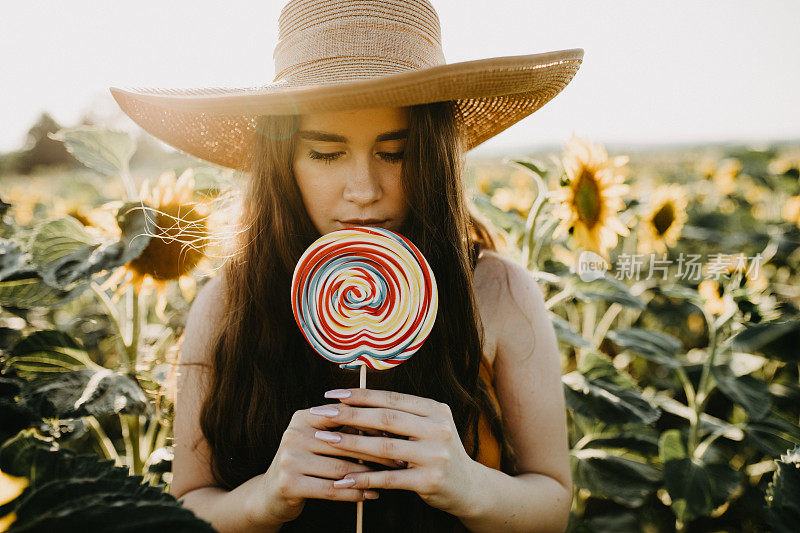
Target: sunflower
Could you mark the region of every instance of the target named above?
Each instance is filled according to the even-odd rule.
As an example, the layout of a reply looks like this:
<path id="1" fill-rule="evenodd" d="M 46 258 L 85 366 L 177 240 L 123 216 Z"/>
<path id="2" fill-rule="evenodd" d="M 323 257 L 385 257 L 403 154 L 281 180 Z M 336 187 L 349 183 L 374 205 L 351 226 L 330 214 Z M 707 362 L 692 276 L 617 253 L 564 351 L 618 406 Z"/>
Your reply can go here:
<path id="1" fill-rule="evenodd" d="M 480 192 L 488 196 L 493 187 L 493 182 L 491 178 L 485 174 L 481 173 L 478 177 L 476 181 L 477 187 Z"/>
<path id="2" fill-rule="evenodd" d="M 521 217 L 526 217 L 535 199 L 533 191 L 529 189 L 513 189 L 505 187 L 495 189 L 490 202 L 504 211 L 516 211 Z"/>
<path id="3" fill-rule="evenodd" d="M 717 281 L 710 279 L 705 279 L 698 285 L 698 291 L 705 301 L 703 305 L 705 309 L 709 314 L 716 315 L 723 315 L 730 305 L 736 305 L 729 301 L 720 294 L 721 288 Z"/>
<path id="4" fill-rule="evenodd" d="M 723 195 L 731 194 L 736 188 L 736 179 L 742 169 L 742 164 L 737 158 L 728 158 L 722 160 L 714 173 L 712 179 L 715 186 Z"/>
<path id="5" fill-rule="evenodd" d="M 751 181 L 744 184 L 743 188 L 743 192 L 745 200 L 752 205 L 756 204 L 764 200 L 766 196 L 769 191 L 766 189 L 756 184 Z"/>
<path id="6" fill-rule="evenodd" d="M 747 257 L 744 253 L 730 254 L 720 254 L 713 254 L 712 258 L 705 266 L 705 274 L 711 276 L 723 276 L 727 278 L 738 272 L 745 273 L 747 269 Z"/>
<path id="7" fill-rule="evenodd" d="M 788 222 L 793 223 L 800 227 L 800 196 L 793 196 L 786 201 L 782 209 L 781 216 Z"/>
<path id="8" fill-rule="evenodd" d="M 639 221 L 639 239 L 638 246 L 640 254 L 655 251 L 659 253 L 665 253 L 667 247 L 674 247 L 688 218 L 686 211 L 687 207 L 686 192 L 679 184 L 671 184 L 658 187 L 648 202 L 645 214 Z"/>
<path id="9" fill-rule="evenodd" d="M 553 212 L 562 221 L 554 231 L 553 238 L 558 238 L 567 228 L 571 230 L 576 245 L 599 254 L 608 260 L 607 249 L 612 248 L 617 244 L 618 235 L 626 236 L 630 233 L 628 227 L 618 218 L 619 211 L 625 207 L 621 196 L 629 191 L 630 187 L 623 183 L 625 176 L 624 166 L 629 160 L 628 156 L 619 156 L 609 159 L 605 150 L 602 146 L 592 144 L 574 135 L 567 143 L 562 162 L 566 176 L 566 184 L 549 194 L 549 201 L 558 205 Z"/>
<path id="10" fill-rule="evenodd" d="M 768 171 L 774 175 L 783 175 L 793 173 L 797 176 L 800 175 L 800 156 L 785 156 L 772 159 L 768 164 Z"/>
<path id="11" fill-rule="evenodd" d="M 49 201 L 38 187 L 25 186 L 17 184 L 9 188 L 5 194 L 3 199 L 12 205 L 10 211 L 16 223 L 22 226 L 28 226 L 34 224 L 36 220 L 37 210 L 37 206 L 46 205 Z"/>
<path id="12" fill-rule="evenodd" d="M 710 156 L 705 156 L 696 162 L 695 169 L 704 179 L 711 179 L 716 171 L 717 165 L 717 160 Z"/>
<path id="13" fill-rule="evenodd" d="M 192 169 L 188 169 L 176 180 L 174 170 L 162 174 L 157 185 L 149 192 L 149 180 L 145 180 L 140 190 L 140 200 L 156 211 L 155 230 L 149 243 L 140 256 L 115 271 L 103 284 L 101 289 L 116 288 L 112 300 L 116 302 L 129 284 L 137 294 L 155 290 L 157 297 L 155 309 L 158 317 L 165 320 L 166 290 L 171 281 L 177 280 L 182 294 L 186 301 L 192 301 L 197 286 L 191 272 L 198 268 L 203 275 L 213 275 L 214 270 L 208 258 L 208 247 L 215 245 L 213 236 L 213 219 L 210 215 L 210 204 L 206 201 L 195 202 L 193 196 L 194 179 Z"/>

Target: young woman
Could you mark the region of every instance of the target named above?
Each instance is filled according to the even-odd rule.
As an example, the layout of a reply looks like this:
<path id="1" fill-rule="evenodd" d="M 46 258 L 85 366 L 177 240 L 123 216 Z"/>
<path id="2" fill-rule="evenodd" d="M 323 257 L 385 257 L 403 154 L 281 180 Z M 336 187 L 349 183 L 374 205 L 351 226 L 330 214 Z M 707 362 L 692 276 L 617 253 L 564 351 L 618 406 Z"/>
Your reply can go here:
<path id="1" fill-rule="evenodd" d="M 275 52 L 278 81 L 267 88 L 193 91 L 111 89 L 123 109 L 148 131 L 190 154 L 248 172 L 235 256 L 202 288 L 190 310 L 182 345 L 174 427 L 175 454 L 170 492 L 221 531 L 354 531 L 356 501 L 365 499 L 364 522 L 367 531 L 564 531 L 572 493 L 559 353 L 540 289 L 526 270 L 496 252 L 488 230 L 469 212 L 463 181 L 464 152 L 536 110 L 568 83 L 583 54 L 578 50 L 484 60 L 483 65 L 442 64 L 436 13 L 427 1 L 363 1 L 344 5 L 305 0 L 289 2 L 281 14 L 281 39 Z M 368 375 L 369 389 L 358 389 L 358 373 L 341 370 L 312 351 L 293 319 L 290 300 L 291 276 L 300 256 L 319 236 L 350 225 L 378 225 L 407 236 L 422 251 L 436 276 L 440 304 L 433 330 L 421 349 L 404 364 Z M 483 89 L 467 85 L 469 80 L 486 80 Z M 387 13 L 395 17 L 395 26 L 386 26 Z"/>

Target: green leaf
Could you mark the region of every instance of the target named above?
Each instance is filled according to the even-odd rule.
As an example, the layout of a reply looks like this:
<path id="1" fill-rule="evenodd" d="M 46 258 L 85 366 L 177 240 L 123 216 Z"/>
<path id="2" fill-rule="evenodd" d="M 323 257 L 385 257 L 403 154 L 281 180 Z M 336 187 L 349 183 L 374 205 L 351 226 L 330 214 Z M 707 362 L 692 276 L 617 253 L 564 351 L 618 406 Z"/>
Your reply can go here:
<path id="1" fill-rule="evenodd" d="M 598 419 L 608 424 L 620 424 L 631 423 L 650 424 L 659 418 L 661 412 L 644 399 L 639 391 L 633 388 L 622 387 L 604 379 L 588 380 L 580 372 L 574 371 L 562 376 L 567 407 L 575 413 L 590 419 Z"/>
<path id="2" fill-rule="evenodd" d="M 16 343 L 9 352 L 7 364 L 17 370 L 20 376 L 26 379 L 48 372 L 60 372 L 90 368 L 98 370 L 103 368 L 91 360 L 86 352 L 78 342 L 66 333 L 59 330 L 41 330 L 32 333 Z"/>
<path id="3" fill-rule="evenodd" d="M 658 441 L 658 436 L 634 432 L 615 435 L 609 434 L 594 435 L 583 448 L 594 448 L 630 450 L 635 451 L 645 456 L 657 455 L 659 450 Z"/>
<path id="4" fill-rule="evenodd" d="M 704 464 L 695 458 L 684 458 L 668 461 L 664 466 L 664 478 L 665 486 L 672 500 L 671 508 L 676 517 L 683 522 L 687 522 L 696 518 L 710 515 L 713 510 L 727 502 L 734 494 L 741 485 L 740 474 L 726 464 Z"/>
<path id="5" fill-rule="evenodd" d="M 645 358 L 670 368 L 675 368 L 681 365 L 676 356 L 682 348 L 680 340 L 672 336 L 658 331 L 635 328 L 608 331 L 608 338 L 620 347 L 631 351 Z"/>
<path id="6" fill-rule="evenodd" d="M 745 423 L 744 430 L 749 441 L 760 450 L 771 457 L 776 458 L 787 449 L 800 445 L 800 426 L 793 420 L 780 415 L 773 410 L 768 416 L 760 420 L 752 420 Z"/>
<path id="7" fill-rule="evenodd" d="M 590 347 L 590 342 L 583 337 L 577 332 L 573 330 L 570 324 L 565 320 L 551 311 L 548 311 L 548 315 L 553 325 L 558 340 L 575 346 L 584 347 Z"/>
<path id="8" fill-rule="evenodd" d="M 105 369 L 83 369 L 38 378 L 28 383 L 21 394 L 22 401 L 33 410 L 45 418 L 76 418 L 86 416 L 96 416 L 112 414 L 140 414 L 145 412 L 148 405 L 147 397 L 137 383 L 127 376 Z"/>
<path id="9" fill-rule="evenodd" d="M 136 148 L 136 143 L 128 133 L 88 126 L 76 127 L 78 128 L 63 129 L 54 134 L 47 134 L 50 138 L 64 142 L 67 150 L 77 159 L 87 166 L 107 175 L 113 175 L 119 173 L 128 168 L 129 162 Z"/>
<path id="10" fill-rule="evenodd" d="M 638 383 L 627 373 L 616 368 L 611 359 L 607 354 L 592 350 L 584 353 L 579 356 L 577 363 L 577 370 L 588 379 L 593 380 L 604 380 L 609 381 L 621 387 L 636 388 Z"/>
<path id="11" fill-rule="evenodd" d="M 509 233 L 520 235 L 525 232 L 525 221 L 515 212 L 508 212 L 499 208 L 492 203 L 490 197 L 481 193 L 475 193 L 472 198 L 475 206 L 493 225 Z"/>
<path id="12" fill-rule="evenodd" d="M 671 460 L 681 459 L 687 457 L 686 449 L 683 443 L 680 431 L 677 429 L 671 429 L 663 432 L 659 438 L 658 445 L 660 458 L 663 464 Z"/>
<path id="13" fill-rule="evenodd" d="M 57 445 L 50 439 L 45 438 L 39 435 L 35 429 L 26 429 L 21 431 L 11 438 L 2 443 L 0 450 L 0 470 L 8 474 L 18 477 L 26 477 L 30 478 L 35 477 L 35 473 L 31 469 L 31 465 L 38 449 L 48 450 L 53 449 L 57 449 Z"/>
<path id="14" fill-rule="evenodd" d="M 532 160 L 514 159 L 510 159 L 511 162 L 522 166 L 529 170 L 538 175 L 545 180 L 549 172 L 548 170 L 543 168 L 542 162 Z"/>
<path id="15" fill-rule="evenodd" d="M 3 279 L 24 266 L 24 252 L 16 241 L 8 239 L 0 238 L 0 279 Z"/>
<path id="16" fill-rule="evenodd" d="M 112 460 L 99 461 L 92 455 L 78 455 L 67 449 L 46 449 L 30 445 L 28 452 L 16 455 L 25 458 L 27 464 L 19 465 L 31 483 L 12 504 L 17 517 L 8 532 L 59 531 L 96 531 L 113 532 L 146 531 L 211 532 L 215 531 L 208 523 L 198 518 L 171 495 L 163 490 L 164 485 L 154 486 L 142 483 L 142 475 L 129 476 L 126 467 L 115 467 Z"/>
<path id="17" fill-rule="evenodd" d="M 604 301 L 615 302 L 626 307 L 641 310 L 645 308 L 644 302 L 632 293 L 625 284 L 604 272 L 604 277 L 595 279 L 591 281 L 583 281 L 576 274 L 571 274 L 567 279 L 577 297 L 585 301 Z"/>
<path id="18" fill-rule="evenodd" d="M 688 455 L 679 430 L 673 429 L 664 432 L 659 441 L 659 454 L 663 464 L 664 484 L 672 500 L 671 508 L 676 517 L 684 523 L 699 517 L 710 515 L 712 511 L 729 500 L 741 485 L 741 475 L 725 463 L 707 464 Z"/>
<path id="19" fill-rule="evenodd" d="M 776 357 L 784 361 L 795 362 L 800 362 L 800 352 L 797 348 L 800 344 L 800 320 L 795 318 L 764 322 L 749 326 L 735 335 L 731 340 L 732 347 L 736 350 L 750 352 L 759 352 L 770 357 Z"/>
<path id="20" fill-rule="evenodd" d="M 794 533 L 800 523 L 800 500 L 798 496 L 800 492 L 800 445 L 781 457 L 776 463 L 777 468 L 767 488 L 766 499 L 768 514 L 771 525 L 776 533 Z"/>
<path id="21" fill-rule="evenodd" d="M 76 220 L 69 216 L 46 223 L 40 227 L 33 239 L 34 259 L 40 266 L 41 275 L 44 281 L 53 287 L 64 290 L 70 289 L 75 283 L 87 281 L 96 273 L 117 268 L 140 256 L 149 243 L 155 228 L 155 212 L 149 207 L 136 201 L 124 204 L 118 211 L 117 217 L 122 233 L 120 240 L 102 243 L 85 241 L 91 239 Z"/>
<path id="22" fill-rule="evenodd" d="M 86 232 L 82 224 L 72 216 L 65 215 L 58 218 L 46 220 L 37 225 L 31 238 L 30 251 L 33 262 L 40 266 L 45 266 L 78 250 L 87 245 L 96 245 L 95 239 Z"/>
<path id="23" fill-rule="evenodd" d="M 771 408 L 771 401 L 768 387 L 766 383 L 750 375 L 736 376 L 728 365 L 716 365 L 712 367 L 711 372 L 719 388 L 730 400 L 744 408 L 750 418 L 758 420 L 767 415 Z"/>
<path id="24" fill-rule="evenodd" d="M 698 300 L 700 297 L 697 290 L 677 284 L 666 286 L 658 286 L 657 289 L 663 294 L 669 297 L 687 300 Z"/>
<path id="25" fill-rule="evenodd" d="M 67 291 L 54 288 L 43 281 L 36 272 L 31 272 L 29 277 L 21 279 L 12 279 L 0 282 L 0 306 L 16 307 L 26 309 L 38 307 L 51 307 L 66 303 L 76 298 L 88 288 L 89 282 L 81 283 Z"/>
<path id="26" fill-rule="evenodd" d="M 174 450 L 172 446 L 164 446 L 153 451 L 148 458 L 145 464 L 145 470 L 150 473 L 162 473 L 171 472 L 174 458 Z"/>
<path id="27" fill-rule="evenodd" d="M 661 481 L 661 473 L 655 466 L 611 454 L 604 450 L 594 449 L 582 449 L 571 451 L 571 462 L 574 485 L 588 490 L 595 496 L 611 500 L 617 503 L 634 508 L 643 505 L 648 496 L 657 489 Z"/>
<path id="28" fill-rule="evenodd" d="M 219 168 L 200 166 L 191 169 L 194 180 L 194 189 L 196 192 L 209 195 L 218 194 L 235 186 L 235 181 L 226 173 L 221 172 Z"/>

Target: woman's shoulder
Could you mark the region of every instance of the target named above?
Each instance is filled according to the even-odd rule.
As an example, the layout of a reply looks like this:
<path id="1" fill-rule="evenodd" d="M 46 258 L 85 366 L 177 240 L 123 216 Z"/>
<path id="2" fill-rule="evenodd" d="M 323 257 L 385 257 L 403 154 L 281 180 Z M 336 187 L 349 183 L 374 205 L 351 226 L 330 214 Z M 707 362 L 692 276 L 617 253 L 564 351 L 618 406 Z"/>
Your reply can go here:
<path id="1" fill-rule="evenodd" d="M 219 272 L 204 283 L 195 296 L 190 307 L 186 320 L 183 336 L 184 346 L 188 341 L 194 349 L 182 350 L 181 354 L 185 361 L 207 363 L 208 347 L 217 331 L 215 326 L 221 325 L 225 307 L 225 289 L 223 272 Z"/>
<path id="2" fill-rule="evenodd" d="M 509 326 L 510 324 L 519 325 L 521 321 L 530 325 L 536 322 L 534 318 L 543 316 L 546 312 L 542 292 L 531 272 L 511 258 L 493 250 L 482 250 L 475 269 L 474 280 L 475 291 L 486 334 L 487 359 L 493 364 L 497 355 L 504 351 L 497 348 L 517 343 L 525 336 L 519 328 Z"/>
<path id="3" fill-rule="evenodd" d="M 501 311 L 502 303 L 501 292 L 503 288 L 504 257 L 495 251 L 483 249 L 478 257 L 473 276 L 473 285 L 482 323 L 484 328 L 484 341 L 483 350 L 486 359 L 490 364 L 494 364 L 499 333 L 502 322 L 498 320 L 498 315 Z"/>

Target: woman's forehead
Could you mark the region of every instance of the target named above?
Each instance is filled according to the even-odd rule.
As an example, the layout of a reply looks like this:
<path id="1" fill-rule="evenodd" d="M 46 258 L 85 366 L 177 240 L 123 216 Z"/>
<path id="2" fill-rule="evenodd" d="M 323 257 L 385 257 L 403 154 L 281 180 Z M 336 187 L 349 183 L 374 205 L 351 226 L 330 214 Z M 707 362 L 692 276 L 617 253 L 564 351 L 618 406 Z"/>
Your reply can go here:
<path id="1" fill-rule="evenodd" d="M 332 113 L 306 114 L 300 115 L 298 135 L 301 139 L 334 142 L 347 142 L 358 139 L 380 140 L 391 140 L 404 138 L 408 125 L 409 107 L 394 107 L 389 108 L 363 109 Z"/>

